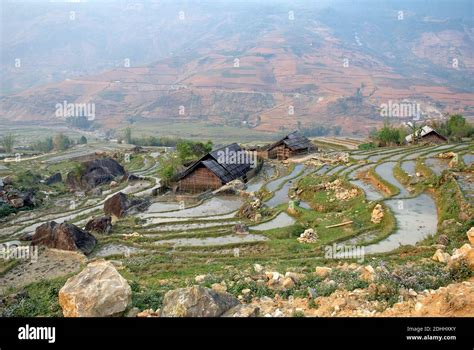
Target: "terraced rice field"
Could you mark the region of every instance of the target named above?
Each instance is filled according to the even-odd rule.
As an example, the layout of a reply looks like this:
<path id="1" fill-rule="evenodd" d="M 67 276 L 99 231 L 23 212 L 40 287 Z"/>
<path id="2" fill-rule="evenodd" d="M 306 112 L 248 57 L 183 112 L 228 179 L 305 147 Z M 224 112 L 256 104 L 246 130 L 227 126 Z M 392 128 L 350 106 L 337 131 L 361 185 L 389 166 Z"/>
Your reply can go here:
<path id="1" fill-rule="evenodd" d="M 170 274 L 170 269 L 177 275 L 189 275 L 226 265 L 248 264 L 254 261 L 281 261 L 305 264 L 312 259 L 323 259 L 324 255 L 318 248 L 337 242 L 364 246 L 367 254 L 389 254 L 402 246 L 414 246 L 436 234 L 439 222 L 437 202 L 431 193 L 413 191 L 412 186 L 402 182 L 395 172 L 398 164 L 408 178 L 414 179 L 421 161 L 437 178 L 450 169 L 433 156 L 442 151 L 453 150 L 461 153 L 466 166 L 472 159 L 473 143 L 451 145 L 401 147 L 371 151 L 352 151 L 348 164 L 326 164 L 316 168 L 302 164 L 286 165 L 277 162 L 266 164 L 260 174 L 248 183 L 247 192 L 267 191 L 264 201 L 270 214 L 257 223 L 239 217 L 238 212 L 247 197 L 237 195 L 215 196 L 205 199 L 194 197 L 173 198 L 168 195 L 151 197 L 152 190 L 160 186 L 156 173 L 161 153 L 151 151 L 140 156 L 144 159 L 128 169 L 132 173 L 142 176 L 143 180 L 104 189 L 101 196 L 86 198 L 68 194 L 52 199 L 50 204 L 30 212 L 22 212 L 0 223 L 0 238 L 2 242 L 12 241 L 25 234 L 32 234 L 38 226 L 47 221 L 70 222 L 82 227 L 91 217 L 101 216 L 104 200 L 119 192 L 150 198 L 152 202 L 147 211 L 118 220 L 110 235 L 96 235 L 98 244 L 91 256 L 118 259 L 136 275 L 148 275 L 151 265 L 156 274 L 163 277 Z M 342 179 L 361 191 L 362 198 L 353 209 L 319 212 L 313 208 L 329 205 L 316 199 L 300 201 L 295 215 L 287 212 L 288 202 L 294 199 L 292 189 L 308 176 L 323 177 L 329 181 Z M 373 207 L 376 202 L 383 204 L 387 213 L 395 221 L 392 227 L 370 224 L 370 216 L 358 216 Z M 309 217 L 321 223 L 316 226 L 320 241 L 313 245 L 299 244 L 296 239 L 303 231 Z M 372 182 L 357 178 L 358 173 L 371 170 L 397 192 L 392 194 L 383 192 Z M 459 185 L 467 201 L 473 200 L 472 172 L 458 173 Z M 70 155 L 55 155 L 37 160 L 30 165 L 60 166 L 62 162 L 68 162 Z M 250 234 L 236 234 L 232 228 L 239 223 L 248 225 Z M 15 278 L 7 272 L 0 279 L 9 286 L 16 286 Z M 327 227 L 349 219 L 355 221 L 351 226 L 332 228 Z M 37 277 L 50 276 L 36 271 Z M 138 234 L 134 237 L 125 236 L 134 232 Z M 336 208 L 339 202 L 330 203 Z"/>

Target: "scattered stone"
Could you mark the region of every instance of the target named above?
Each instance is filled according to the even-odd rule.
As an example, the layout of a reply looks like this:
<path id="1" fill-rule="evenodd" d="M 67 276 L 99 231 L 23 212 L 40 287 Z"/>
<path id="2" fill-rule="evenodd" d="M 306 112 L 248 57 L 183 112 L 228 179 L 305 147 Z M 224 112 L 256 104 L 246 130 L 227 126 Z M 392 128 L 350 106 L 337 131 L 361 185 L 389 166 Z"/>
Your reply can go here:
<path id="1" fill-rule="evenodd" d="M 35 234 L 33 235 L 31 244 L 34 246 L 41 245 L 51 248 L 62 249 L 60 250 L 80 251 L 87 255 L 92 252 L 97 242 L 96 238 L 88 232 L 83 230 L 72 224 L 64 223 L 59 224 L 53 221 L 43 224 L 36 228 Z"/>
<path id="2" fill-rule="evenodd" d="M 240 223 L 238 223 L 234 225 L 233 230 L 234 233 L 242 235 L 246 235 L 249 234 L 249 229 L 247 225 Z"/>
<path id="3" fill-rule="evenodd" d="M 417 312 L 421 310 L 423 306 L 424 305 L 420 302 L 417 302 L 415 305 L 415 311 L 417 311 Z"/>
<path id="4" fill-rule="evenodd" d="M 127 195 L 121 192 L 120 192 L 107 199 L 104 203 L 104 214 L 114 216 L 120 218 L 126 215 L 145 210 L 150 204 L 147 200 L 139 198 L 135 199 L 129 199 Z"/>
<path id="5" fill-rule="evenodd" d="M 213 283 L 211 287 L 212 290 L 219 293 L 223 293 L 227 292 L 227 286 L 225 284 L 221 283 Z"/>
<path id="6" fill-rule="evenodd" d="M 292 278 L 288 277 L 283 278 L 283 279 L 281 284 L 284 289 L 290 289 L 295 286 L 295 283 Z"/>
<path id="7" fill-rule="evenodd" d="M 199 275 L 195 277 L 195 281 L 196 283 L 200 283 L 204 282 L 207 278 L 207 275 Z"/>
<path id="8" fill-rule="evenodd" d="M 449 254 L 445 252 L 441 249 L 437 249 L 435 253 L 432 258 L 435 261 L 446 264 L 450 261 L 451 258 Z"/>
<path id="9" fill-rule="evenodd" d="M 260 308 L 256 306 L 250 305 L 240 304 L 236 306 L 225 312 L 221 317 L 258 317 L 260 313 Z"/>
<path id="10" fill-rule="evenodd" d="M 375 279 L 375 271 L 371 265 L 366 265 L 361 271 L 361 279 L 367 282 L 373 282 Z"/>
<path id="11" fill-rule="evenodd" d="M 332 268 L 327 267 L 323 267 L 318 266 L 315 270 L 315 274 L 320 277 L 326 277 L 332 272 Z"/>
<path id="12" fill-rule="evenodd" d="M 466 262 L 470 269 L 474 271 L 474 249 L 468 242 L 461 247 L 457 249 L 455 249 L 452 256 L 451 257 L 451 263 L 453 264 L 457 264 L 461 261 L 463 260 Z"/>
<path id="13" fill-rule="evenodd" d="M 140 314 L 140 310 L 138 308 L 134 307 L 132 308 L 127 312 L 126 317 L 130 317 L 131 318 L 135 317 L 139 317 L 138 315 Z"/>
<path id="14" fill-rule="evenodd" d="M 22 198 L 13 198 L 9 200 L 9 202 L 12 207 L 17 209 L 22 207 L 24 206 L 24 202 Z"/>
<path id="15" fill-rule="evenodd" d="M 99 260 L 88 264 L 86 268 L 77 275 L 68 279 L 66 283 L 59 292 L 59 303 L 62 308 L 64 317 L 106 317 L 120 314 L 126 310 L 131 301 L 131 289 L 126 280 L 118 273 L 113 264 L 104 260 Z"/>
<path id="16" fill-rule="evenodd" d="M 310 228 L 311 229 L 307 229 L 297 238 L 298 242 L 303 243 L 312 243 L 316 242 L 319 238 L 317 234 L 314 230 Z"/>
<path id="17" fill-rule="evenodd" d="M 160 316 L 160 312 L 156 312 L 155 310 L 151 309 L 147 309 L 140 312 L 136 315 L 136 317 L 145 318 L 154 317 L 158 317 Z"/>
<path id="18" fill-rule="evenodd" d="M 87 222 L 85 229 L 87 231 L 100 233 L 105 234 L 109 234 L 112 229 L 112 221 L 111 216 L 104 216 L 102 217 L 94 218 Z"/>
<path id="19" fill-rule="evenodd" d="M 291 278 L 295 283 L 297 283 L 305 278 L 305 275 L 303 274 L 292 272 L 286 272 L 285 275 L 285 277 Z"/>
<path id="20" fill-rule="evenodd" d="M 437 239 L 437 244 L 444 245 L 442 246 L 447 246 L 449 243 L 449 237 L 447 235 L 441 234 Z"/>
<path id="21" fill-rule="evenodd" d="M 227 293 L 219 293 L 207 288 L 205 288 L 198 286 L 187 287 L 169 291 L 164 295 L 163 306 L 161 312 L 161 317 L 219 317 L 232 308 L 240 304 L 237 298 Z"/>
<path id="22" fill-rule="evenodd" d="M 274 313 L 270 316 L 273 317 L 283 317 L 285 316 L 283 312 L 279 309 L 276 309 Z"/>
<path id="23" fill-rule="evenodd" d="M 57 172 L 49 177 L 45 180 L 45 184 L 49 186 L 54 184 L 62 182 L 62 177 L 61 173 Z"/>
<path id="24" fill-rule="evenodd" d="M 382 205 L 378 203 L 374 208 L 371 215 L 371 222 L 377 224 L 381 222 L 384 216 L 384 211 Z"/>
<path id="25" fill-rule="evenodd" d="M 450 159 L 456 156 L 456 153 L 450 151 L 450 152 L 439 153 L 438 156 L 438 158 L 445 159 Z"/>
<path id="26" fill-rule="evenodd" d="M 474 226 L 470 228 L 467 232 L 467 237 L 471 245 L 474 246 Z"/>
<path id="27" fill-rule="evenodd" d="M 260 273 L 263 272 L 264 268 L 259 264 L 254 264 L 254 270 L 256 273 Z"/>

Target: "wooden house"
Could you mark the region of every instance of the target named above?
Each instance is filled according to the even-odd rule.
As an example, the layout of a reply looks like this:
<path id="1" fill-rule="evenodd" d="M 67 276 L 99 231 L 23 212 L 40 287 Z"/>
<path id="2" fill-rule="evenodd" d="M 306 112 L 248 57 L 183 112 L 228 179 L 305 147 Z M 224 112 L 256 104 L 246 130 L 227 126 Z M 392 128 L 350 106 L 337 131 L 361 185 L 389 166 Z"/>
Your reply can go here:
<path id="1" fill-rule="evenodd" d="M 417 142 L 424 143 L 428 143 L 437 144 L 444 143 L 448 141 L 447 138 L 440 134 L 435 130 L 428 126 L 425 126 L 416 132 L 416 136 Z M 414 141 L 415 135 L 414 133 L 409 135 L 405 138 L 406 143 L 413 143 Z"/>
<path id="2" fill-rule="evenodd" d="M 311 141 L 297 131 L 294 131 L 276 142 L 269 146 L 267 150 L 268 158 L 275 159 L 284 160 L 296 155 L 306 154 L 311 152 L 311 151 L 315 150 L 315 146 L 311 142 Z"/>
<path id="3" fill-rule="evenodd" d="M 200 192 L 217 189 L 226 184 L 234 180 L 239 179 L 246 182 L 253 169 L 253 165 L 255 165 L 245 151 L 238 145 L 238 144 L 234 143 L 215 150 L 207 154 L 190 166 L 179 175 L 177 181 L 177 191 L 188 192 Z M 228 157 L 225 155 L 234 155 L 234 157 Z"/>

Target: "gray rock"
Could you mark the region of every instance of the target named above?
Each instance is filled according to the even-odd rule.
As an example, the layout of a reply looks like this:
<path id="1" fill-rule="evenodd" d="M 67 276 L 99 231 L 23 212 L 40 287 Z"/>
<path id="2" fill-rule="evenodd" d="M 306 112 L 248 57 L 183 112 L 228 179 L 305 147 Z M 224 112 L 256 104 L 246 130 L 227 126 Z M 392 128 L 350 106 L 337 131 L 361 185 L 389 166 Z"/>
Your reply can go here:
<path id="1" fill-rule="evenodd" d="M 94 188 L 111 182 L 117 178 L 121 178 L 126 174 L 125 170 L 118 162 L 111 158 L 102 158 L 82 163 L 78 171 L 72 171 L 67 174 L 66 182 L 69 187 L 73 189 L 86 190 L 90 190 Z"/>
<path id="2" fill-rule="evenodd" d="M 47 178 L 45 182 L 48 186 L 52 185 L 56 183 L 62 182 L 62 177 L 61 173 L 58 172 Z"/>
<path id="3" fill-rule="evenodd" d="M 260 308 L 256 306 L 241 304 L 232 308 L 223 314 L 221 317 L 258 317 L 260 314 Z"/>
<path id="4" fill-rule="evenodd" d="M 218 317 L 222 315 L 231 308 L 240 304 L 239 300 L 230 294 L 228 293 L 220 293 L 207 288 L 205 288 L 198 286 L 193 286 L 186 288 L 182 288 L 170 291 L 165 294 L 161 314 L 162 317 Z"/>
<path id="5" fill-rule="evenodd" d="M 131 288 L 127 282 L 118 272 L 112 263 L 103 260 L 99 260 L 88 264 L 86 268 L 78 274 L 68 279 L 66 283 L 59 292 L 59 303 L 62 308 L 64 317 L 103 317 L 112 316 L 123 313 L 131 302 Z"/>

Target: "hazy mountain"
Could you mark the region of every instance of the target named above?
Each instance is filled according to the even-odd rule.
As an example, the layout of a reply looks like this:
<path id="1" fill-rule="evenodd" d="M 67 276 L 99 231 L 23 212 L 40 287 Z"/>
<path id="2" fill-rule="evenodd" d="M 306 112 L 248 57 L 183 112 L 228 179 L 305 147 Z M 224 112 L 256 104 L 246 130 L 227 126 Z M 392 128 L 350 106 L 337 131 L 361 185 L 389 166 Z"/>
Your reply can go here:
<path id="1" fill-rule="evenodd" d="M 303 125 L 341 125 L 345 133 L 367 133 L 370 127 L 382 119 L 378 110 L 382 103 L 406 99 L 420 103 L 424 111 L 432 117 L 456 110 L 470 116 L 474 107 L 474 35 L 473 6 L 470 1 L 327 1 L 316 5 L 311 1 L 97 1 L 80 3 L 18 2 L 2 3 L 2 76 L 1 119 L 51 121 L 57 103 L 94 103 L 98 124 L 113 126 L 128 120 L 176 120 L 244 126 L 271 131 Z"/>

